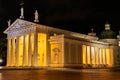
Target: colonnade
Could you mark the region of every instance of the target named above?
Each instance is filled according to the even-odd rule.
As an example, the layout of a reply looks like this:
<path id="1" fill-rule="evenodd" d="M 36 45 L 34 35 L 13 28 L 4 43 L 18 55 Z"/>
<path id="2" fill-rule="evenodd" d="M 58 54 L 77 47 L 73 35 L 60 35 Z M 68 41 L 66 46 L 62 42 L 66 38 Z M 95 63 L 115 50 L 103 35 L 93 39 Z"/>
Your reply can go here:
<path id="1" fill-rule="evenodd" d="M 45 63 L 46 61 L 47 60 L 43 58 L 46 57 L 46 35 L 44 34 L 34 33 L 30 33 L 32 34 L 27 34 L 22 36 L 18 36 L 10 38 L 8 38 L 8 42 L 7 55 L 7 66 L 41 66 L 41 64 L 43 65 L 47 64 Z M 41 60 L 44 61 L 42 64 Z"/>
<path id="2" fill-rule="evenodd" d="M 47 38 L 46 34 L 40 33 L 32 33 L 30 34 L 26 34 L 21 36 L 11 37 L 13 38 L 8 38 L 7 59 L 7 66 L 46 66 L 47 64 Z M 81 49 L 82 51 L 82 64 L 86 65 L 95 66 L 104 66 L 102 65 L 112 66 L 113 64 L 113 52 L 112 48 L 108 47 L 101 47 L 97 46 L 93 47 L 95 46 L 82 45 Z M 72 57 L 75 58 L 75 56 Z"/>
<path id="3" fill-rule="evenodd" d="M 83 45 L 83 64 L 86 65 L 96 67 L 103 66 L 101 67 L 106 66 L 112 66 L 113 64 L 113 53 L 112 48 L 107 48 L 101 47 L 103 48 L 98 47 L 94 47 L 85 45 Z"/>
<path id="4" fill-rule="evenodd" d="M 8 38 L 8 46 L 7 50 L 8 48 L 7 55 L 7 66 L 30 66 L 34 65 L 34 50 L 35 52 L 34 45 L 35 47 L 34 42 L 34 36 L 36 36 L 32 33 L 33 34 L 27 34 L 23 36 L 19 36 L 10 38 Z"/>

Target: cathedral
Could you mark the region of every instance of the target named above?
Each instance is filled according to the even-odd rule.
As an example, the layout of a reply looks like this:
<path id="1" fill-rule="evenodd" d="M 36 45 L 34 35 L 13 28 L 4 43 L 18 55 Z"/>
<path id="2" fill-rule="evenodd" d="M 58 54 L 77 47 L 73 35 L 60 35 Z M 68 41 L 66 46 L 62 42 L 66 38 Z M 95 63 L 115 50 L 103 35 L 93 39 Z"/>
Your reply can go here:
<path id="1" fill-rule="evenodd" d="M 50 27 L 52 26 L 41 25 L 43 24 L 39 24 L 36 22 L 39 22 L 38 16 L 38 12 L 36 10 L 35 14 L 35 18 L 34 22 L 29 22 L 31 21 L 24 20 L 23 9 L 22 7 L 21 10 L 21 14 L 20 18 L 15 20 L 12 24 L 8 23 L 8 27 L 4 32 L 6 35 L 7 33 L 7 62 L 6 66 L 11 67 L 71 67 L 90 68 L 100 68 L 119 67 L 120 65 L 120 38 L 119 34 L 118 37 L 115 32 L 110 29 L 110 24 L 106 23 L 105 26 L 105 30 L 102 31 L 99 38 L 98 36 L 97 38 L 96 33 L 93 32 L 93 31 L 87 35 L 61 29 Z"/>

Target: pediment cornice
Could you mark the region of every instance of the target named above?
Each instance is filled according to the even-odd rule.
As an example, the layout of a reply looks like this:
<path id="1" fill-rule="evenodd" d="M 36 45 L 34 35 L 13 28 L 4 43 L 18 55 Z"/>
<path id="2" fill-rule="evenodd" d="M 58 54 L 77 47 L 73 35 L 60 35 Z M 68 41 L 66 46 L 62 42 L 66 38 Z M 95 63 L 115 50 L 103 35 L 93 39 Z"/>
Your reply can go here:
<path id="1" fill-rule="evenodd" d="M 29 21 L 18 19 L 14 21 L 13 24 L 12 24 L 3 32 L 5 33 L 10 35 L 8 36 L 15 36 L 27 34 L 33 32 L 41 32 L 46 33 L 50 35 L 59 34 L 57 35 L 64 34 L 66 36 L 73 38 L 73 37 L 76 38 L 80 38 L 90 40 L 88 39 L 93 40 L 98 40 L 98 37 L 94 37 L 87 35 L 78 33 L 65 30 L 51 27 L 49 26 L 38 24 L 37 24 Z"/>
<path id="2" fill-rule="evenodd" d="M 22 30 L 24 30 L 28 28 L 34 28 L 36 24 L 31 22 L 19 19 L 17 19 L 17 20 L 12 23 L 14 24 L 12 24 L 3 32 L 7 34 L 11 32 Z"/>

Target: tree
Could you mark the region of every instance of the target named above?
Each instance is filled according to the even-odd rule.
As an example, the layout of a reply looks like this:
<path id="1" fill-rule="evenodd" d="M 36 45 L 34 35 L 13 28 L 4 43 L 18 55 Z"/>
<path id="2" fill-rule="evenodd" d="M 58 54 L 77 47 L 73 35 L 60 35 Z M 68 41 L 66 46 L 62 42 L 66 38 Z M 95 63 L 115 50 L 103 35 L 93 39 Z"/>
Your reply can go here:
<path id="1" fill-rule="evenodd" d="M 7 42 L 6 35 L 2 32 L 0 32 L 0 58 L 6 57 L 7 49 Z"/>

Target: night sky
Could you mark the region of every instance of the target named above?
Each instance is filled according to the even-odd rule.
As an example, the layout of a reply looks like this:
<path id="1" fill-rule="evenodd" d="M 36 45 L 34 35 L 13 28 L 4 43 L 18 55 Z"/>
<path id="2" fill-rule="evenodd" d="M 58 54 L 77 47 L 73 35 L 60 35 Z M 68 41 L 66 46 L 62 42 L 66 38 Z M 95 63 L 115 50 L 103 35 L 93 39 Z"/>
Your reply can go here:
<path id="1" fill-rule="evenodd" d="M 107 21 L 108 22 L 111 24 L 111 29 L 117 33 L 117 35 L 120 28 L 120 3 L 115 0 L 114 1 L 106 0 L 85 0 L 24 0 L 24 7 L 25 15 L 24 13 L 25 19 L 25 20 L 32 21 L 34 20 L 34 11 L 37 9 L 39 13 L 40 24 L 43 24 L 55 27 L 72 31 L 86 34 L 91 31 L 91 28 L 95 28 L 94 29 L 98 36 L 103 29 L 104 31 L 104 25 Z M 12 21 L 12 22 L 20 16 L 20 0 L 0 0 L 0 27 L 1 31 L 6 29 L 7 27 L 7 22 L 10 18 Z"/>

